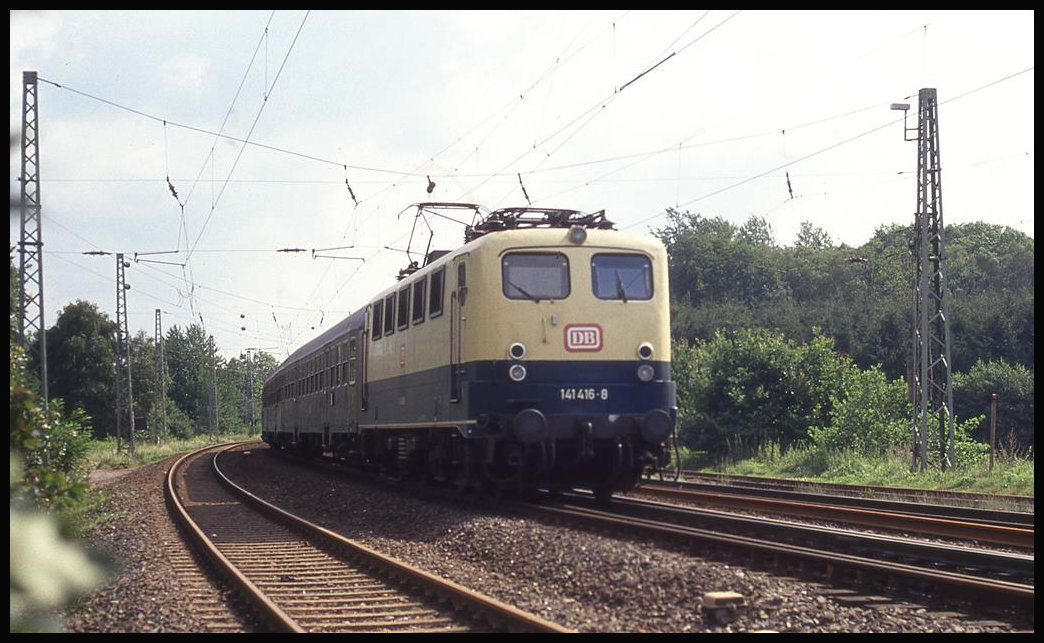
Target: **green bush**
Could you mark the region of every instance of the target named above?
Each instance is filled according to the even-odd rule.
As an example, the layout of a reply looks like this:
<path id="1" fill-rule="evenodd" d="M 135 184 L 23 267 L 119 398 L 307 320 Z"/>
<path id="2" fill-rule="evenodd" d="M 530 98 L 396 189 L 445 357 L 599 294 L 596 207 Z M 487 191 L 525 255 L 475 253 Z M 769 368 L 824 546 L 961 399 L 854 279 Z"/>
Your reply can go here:
<path id="1" fill-rule="evenodd" d="M 89 419 L 80 408 L 66 414 L 61 399 L 51 399 L 46 409 L 30 386 L 23 352 L 17 346 L 10 349 L 10 447 L 23 463 L 22 479 L 12 483 L 12 497 L 16 494 L 24 495 L 35 506 L 63 511 L 76 508 L 82 501 L 87 490 L 86 473 L 83 467 L 89 439 Z"/>
<path id="2" fill-rule="evenodd" d="M 972 435 L 976 428 L 981 425 L 985 416 L 977 416 L 967 420 L 955 422 L 954 431 L 954 451 L 956 462 L 952 463 L 955 468 L 966 467 L 982 462 L 988 458 L 989 450 L 989 444 L 977 441 Z M 937 455 L 940 451 L 937 436 L 929 436 L 929 465 L 938 460 Z"/>
<path id="3" fill-rule="evenodd" d="M 1009 435 L 1014 436 L 1014 447 L 1023 449 L 1032 448 L 1034 444 L 1034 376 L 1032 371 L 1019 364 L 1012 364 L 1002 359 L 994 361 L 978 361 L 967 373 L 954 373 L 953 380 L 955 413 L 957 417 L 969 417 L 982 414 L 984 420 L 970 432 L 982 442 L 989 442 L 989 422 L 990 404 L 987 398 L 989 394 L 997 394 L 997 421 L 996 434 L 998 441 L 1006 439 Z"/>
<path id="4" fill-rule="evenodd" d="M 66 415 L 60 400 L 52 399 L 45 409 L 33 389 L 25 368 L 24 355 L 19 347 L 13 345 L 10 350 L 10 597 L 10 632 L 56 631 L 61 629 L 53 611 L 104 580 L 108 572 L 105 566 L 62 532 L 69 528 L 60 518 L 82 509 L 87 488 L 83 466 L 89 441 L 86 414 L 78 410 Z"/>
<path id="5" fill-rule="evenodd" d="M 864 371 L 852 367 L 844 370 L 841 384 L 830 397 L 832 406 L 831 421 L 828 426 L 814 426 L 809 428 L 808 433 L 814 445 L 830 450 L 850 450 L 866 455 L 882 453 L 890 447 L 910 443 L 912 438 L 910 422 L 912 408 L 907 399 L 906 384 L 900 380 L 889 381 L 881 369 L 875 368 Z"/>
<path id="6" fill-rule="evenodd" d="M 801 344 L 785 339 L 782 334 L 766 330 L 742 329 L 729 334 L 719 332 L 709 341 L 690 345 L 682 341 L 675 344 L 671 368 L 678 385 L 679 409 L 679 435 L 683 444 L 693 448 L 724 452 L 730 444 L 756 450 L 762 443 L 775 443 L 785 450 L 793 444 L 805 440 L 808 424 L 823 425 L 829 421 L 832 405 L 831 396 L 846 369 L 854 368 L 848 358 L 839 358 L 834 351 L 832 340 L 817 334 L 809 344 Z"/>

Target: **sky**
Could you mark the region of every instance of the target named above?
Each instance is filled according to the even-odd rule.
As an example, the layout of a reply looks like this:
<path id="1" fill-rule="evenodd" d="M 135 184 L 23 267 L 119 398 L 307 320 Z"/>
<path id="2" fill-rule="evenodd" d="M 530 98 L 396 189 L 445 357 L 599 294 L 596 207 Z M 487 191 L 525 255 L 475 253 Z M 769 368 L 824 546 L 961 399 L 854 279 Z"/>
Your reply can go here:
<path id="1" fill-rule="evenodd" d="M 1034 234 L 1034 32 L 1032 11 L 11 11 L 10 71 L 11 196 L 20 194 L 23 71 L 38 72 L 39 173 L 46 327 L 67 304 L 86 299 L 116 319 L 116 252 L 126 255 L 128 331 L 154 336 L 156 308 L 161 310 L 163 330 L 201 323 L 226 359 L 260 348 L 281 359 L 392 284 L 399 269 L 431 249 L 459 247 L 470 216 L 417 218 L 414 204 L 427 201 L 474 203 L 488 209 L 527 206 L 604 212 L 619 230 L 650 235 L 667 224 L 668 207 L 742 225 L 752 216 L 765 217 L 779 246 L 792 245 L 802 221 L 820 228 L 835 242 L 859 247 L 882 226 L 911 224 L 916 207 L 917 143 L 904 139 L 904 113 L 889 106 L 907 102 L 907 139 L 916 137 L 919 89 L 937 89 L 944 223 L 983 221 Z M 10 248 L 18 266 L 19 216 L 12 211 Z"/>

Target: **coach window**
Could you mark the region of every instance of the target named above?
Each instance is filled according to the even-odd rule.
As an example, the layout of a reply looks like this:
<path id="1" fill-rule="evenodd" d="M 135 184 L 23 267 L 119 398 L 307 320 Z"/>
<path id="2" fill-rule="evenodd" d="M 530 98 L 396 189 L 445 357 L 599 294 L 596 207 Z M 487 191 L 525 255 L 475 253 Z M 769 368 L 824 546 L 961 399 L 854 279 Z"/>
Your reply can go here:
<path id="1" fill-rule="evenodd" d="M 434 318 L 442 315 L 445 275 L 445 268 L 444 266 L 432 272 L 428 314 L 429 318 Z"/>
<path id="2" fill-rule="evenodd" d="M 423 322 L 425 318 L 425 293 L 427 281 L 427 276 L 417 281 L 413 286 L 413 302 L 411 322 L 415 325 Z"/>
<path id="3" fill-rule="evenodd" d="M 396 296 L 394 292 L 385 298 L 385 309 L 384 332 L 385 335 L 390 335 L 394 333 L 395 329 L 395 310 Z"/>
<path id="4" fill-rule="evenodd" d="M 378 300 L 372 304 L 372 328 L 371 335 L 373 340 L 376 340 L 380 338 L 382 334 L 383 322 L 382 311 L 383 313 L 383 300 Z"/>
<path id="5" fill-rule="evenodd" d="M 402 330 L 408 327 L 410 315 L 410 296 L 411 288 L 408 286 L 399 291 L 398 296 L 398 305 L 397 328 Z"/>
<path id="6" fill-rule="evenodd" d="M 591 261 L 592 289 L 597 298 L 605 300 L 650 300 L 653 294 L 652 271 L 649 259 L 643 255 L 623 254 L 595 254 Z"/>
<path id="7" fill-rule="evenodd" d="M 348 353 L 348 373 L 347 380 L 349 385 L 353 385 L 356 383 L 357 353 L 356 338 L 352 338 L 349 340 Z"/>
<path id="8" fill-rule="evenodd" d="M 569 267 L 567 256 L 560 253 L 508 253 L 502 260 L 503 292 L 507 298 L 517 300 L 530 300 L 534 301 L 562 299 L 568 297 L 570 290 Z"/>

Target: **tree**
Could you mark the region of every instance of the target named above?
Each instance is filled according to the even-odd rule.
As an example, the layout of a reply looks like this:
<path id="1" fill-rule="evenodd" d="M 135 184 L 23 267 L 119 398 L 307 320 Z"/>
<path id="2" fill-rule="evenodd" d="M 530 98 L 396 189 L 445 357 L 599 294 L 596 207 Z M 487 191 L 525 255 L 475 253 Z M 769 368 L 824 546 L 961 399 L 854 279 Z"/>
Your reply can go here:
<path id="1" fill-rule="evenodd" d="M 13 255 L 10 258 L 10 281 L 9 285 L 10 307 L 9 319 L 10 331 L 9 341 L 13 346 L 18 340 L 20 322 L 19 317 L 19 299 L 20 295 L 19 274 L 15 266 Z"/>
<path id="2" fill-rule="evenodd" d="M 1034 240 L 1023 233 L 1009 227 L 981 222 L 973 222 L 946 227 L 947 267 L 953 292 L 1011 292 L 1034 288 Z"/>
<path id="3" fill-rule="evenodd" d="M 218 371 L 218 392 L 220 403 L 220 426 L 222 431 L 237 433 L 244 433 L 249 432 L 249 399 L 247 393 L 250 363 L 243 354 L 227 360 L 221 359 L 222 364 Z"/>
<path id="4" fill-rule="evenodd" d="M 93 303 L 79 300 L 66 306 L 59 315 L 54 326 L 46 331 L 49 355 L 48 366 L 49 392 L 51 396 L 63 398 L 69 408 L 82 408 L 90 418 L 95 437 L 102 438 L 115 432 L 115 406 L 114 402 L 116 349 L 115 344 L 116 324 Z"/>
<path id="5" fill-rule="evenodd" d="M 769 247 L 774 245 L 774 237 L 772 228 L 765 218 L 761 216 L 751 215 L 743 226 L 739 229 L 738 234 L 739 239 L 747 243 L 752 245 Z"/>
<path id="6" fill-rule="evenodd" d="M 270 354 L 260 351 L 251 357 L 244 354 L 223 361 L 223 365 L 218 372 L 219 396 L 221 400 L 221 429 L 236 432 L 249 432 L 254 429 L 250 426 L 251 413 L 253 415 L 255 426 L 260 426 L 262 403 L 261 394 L 264 382 L 280 363 Z M 249 398 L 248 392 L 252 384 L 253 401 Z"/>
<path id="7" fill-rule="evenodd" d="M 183 331 L 176 325 L 171 327 L 167 334 L 165 348 L 169 380 L 169 397 L 194 424 L 196 434 L 207 431 L 211 424 L 211 407 L 213 395 L 213 387 L 211 375 L 210 341 L 202 327 L 197 324 L 192 324 Z"/>
<path id="8" fill-rule="evenodd" d="M 154 339 L 141 330 L 129 340 L 135 429 L 140 438 L 152 439 L 151 423 L 153 416 L 152 410 L 155 403 L 154 393 L 156 384 L 155 369 Z"/>
<path id="9" fill-rule="evenodd" d="M 749 310 L 785 295 L 776 249 L 764 241 L 771 239 L 771 232 L 764 220 L 753 216 L 742 229 L 719 217 L 709 218 L 668 208 L 668 225 L 654 232 L 667 248 L 672 298 L 678 303 L 700 309 L 720 302 L 749 311 L 743 317 L 751 317 Z"/>
<path id="10" fill-rule="evenodd" d="M 797 248 L 820 249 L 832 247 L 832 241 L 828 233 L 821 228 L 808 221 L 802 221 L 799 226 L 799 231 L 794 246 Z"/>

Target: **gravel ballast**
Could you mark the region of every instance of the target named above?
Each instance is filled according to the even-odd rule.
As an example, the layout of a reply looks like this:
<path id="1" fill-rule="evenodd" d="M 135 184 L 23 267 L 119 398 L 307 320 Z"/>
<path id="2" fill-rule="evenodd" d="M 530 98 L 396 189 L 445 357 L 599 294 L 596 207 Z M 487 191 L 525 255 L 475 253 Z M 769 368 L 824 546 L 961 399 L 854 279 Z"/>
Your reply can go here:
<path id="1" fill-rule="evenodd" d="M 869 607 L 843 605 L 820 594 L 816 585 L 697 556 L 647 539 L 627 539 L 441 502 L 420 499 L 402 492 L 302 467 L 274 457 L 262 443 L 230 454 L 221 464 L 231 478 L 268 501 L 356 541 L 542 617 L 584 632 L 1012 632 L 1014 627 L 916 607 L 889 606 Z M 161 482 L 170 461 L 140 468 L 106 484 L 106 510 L 119 517 L 104 523 L 95 533 L 97 543 L 118 547 L 127 563 L 121 575 L 67 612 L 67 629 L 78 632 L 154 631 L 200 632 L 206 629 L 181 596 L 178 575 L 172 572 L 167 551 L 185 545 L 171 542 Z M 736 592 L 745 604 L 718 612 L 703 609 L 703 597 L 711 592 Z"/>

